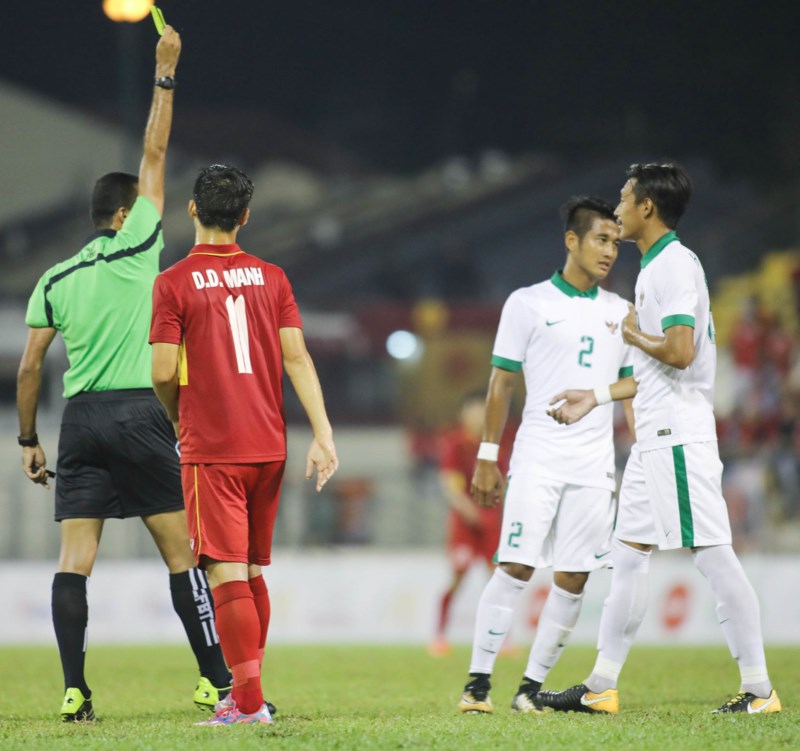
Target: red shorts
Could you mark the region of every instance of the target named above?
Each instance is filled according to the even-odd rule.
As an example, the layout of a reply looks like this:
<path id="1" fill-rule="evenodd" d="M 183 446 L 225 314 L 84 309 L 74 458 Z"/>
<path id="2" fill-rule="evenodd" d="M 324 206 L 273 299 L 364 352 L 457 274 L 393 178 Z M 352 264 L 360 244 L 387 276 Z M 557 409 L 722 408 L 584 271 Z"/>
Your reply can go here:
<path id="1" fill-rule="evenodd" d="M 502 518 L 502 508 L 482 508 L 478 524 L 474 526 L 466 523 L 460 515 L 453 511 L 449 512 L 447 547 L 449 559 L 454 570 L 464 572 L 475 560 L 482 560 L 488 563 L 492 562 L 498 547 L 501 530 Z"/>
<path id="2" fill-rule="evenodd" d="M 217 561 L 250 563 L 260 565 L 269 565 L 273 528 L 279 504 L 285 461 L 253 464 L 185 464 L 181 467 L 184 498 L 191 546 L 197 562 L 204 556 Z"/>

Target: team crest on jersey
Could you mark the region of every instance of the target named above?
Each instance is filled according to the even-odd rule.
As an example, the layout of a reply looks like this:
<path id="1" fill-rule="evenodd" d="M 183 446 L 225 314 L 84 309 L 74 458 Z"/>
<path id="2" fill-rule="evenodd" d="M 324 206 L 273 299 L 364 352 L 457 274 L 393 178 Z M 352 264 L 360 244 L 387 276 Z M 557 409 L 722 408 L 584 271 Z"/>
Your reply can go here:
<path id="1" fill-rule="evenodd" d="M 609 321 L 605 321 L 606 325 L 609 331 L 612 335 L 616 334 L 617 331 L 619 327 L 619 324 L 615 322 Z"/>

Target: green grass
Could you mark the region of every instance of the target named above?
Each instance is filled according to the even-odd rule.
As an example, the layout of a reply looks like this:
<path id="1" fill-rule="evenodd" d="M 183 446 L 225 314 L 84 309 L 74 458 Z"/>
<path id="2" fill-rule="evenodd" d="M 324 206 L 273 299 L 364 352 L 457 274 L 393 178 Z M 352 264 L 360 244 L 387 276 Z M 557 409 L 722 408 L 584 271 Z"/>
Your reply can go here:
<path id="1" fill-rule="evenodd" d="M 516 716 L 508 708 L 527 656 L 500 658 L 493 678 L 494 716 L 459 716 L 455 709 L 465 678 L 469 650 L 460 648 L 446 658 L 431 659 L 421 648 L 348 646 L 276 647 L 269 649 L 264 683 L 267 697 L 279 707 L 273 727 L 195 728 L 191 723 L 204 717 L 191 703 L 194 675 L 190 655 L 184 647 L 140 647 L 91 647 L 86 668 L 93 689 L 95 709 L 103 721 L 93 726 L 62 725 L 58 715 L 62 694 L 60 666 L 55 648 L 0 648 L 0 749 L 34 751 L 72 749 L 124 751 L 226 749 L 422 749 L 551 751 L 556 749 L 612 751 L 739 750 L 800 749 L 800 649 L 776 648 L 767 652 L 773 678 L 786 710 L 777 715 L 714 717 L 708 713 L 734 693 L 738 685 L 737 669 L 724 648 L 635 648 L 623 674 L 619 717 L 576 715 Z M 593 663 L 594 649 L 569 647 L 546 685 L 562 689 L 583 679 Z"/>

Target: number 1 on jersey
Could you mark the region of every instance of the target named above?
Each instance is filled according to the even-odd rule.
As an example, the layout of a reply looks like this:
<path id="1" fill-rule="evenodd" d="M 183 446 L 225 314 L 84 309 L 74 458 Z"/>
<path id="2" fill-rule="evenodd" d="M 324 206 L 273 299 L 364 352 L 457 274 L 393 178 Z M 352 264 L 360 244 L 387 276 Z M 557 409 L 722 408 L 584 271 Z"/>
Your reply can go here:
<path id="1" fill-rule="evenodd" d="M 246 308 L 246 302 L 244 296 L 234 297 L 230 294 L 226 299 L 226 307 L 228 314 L 239 373 L 253 374 L 250 357 L 249 342 Z"/>

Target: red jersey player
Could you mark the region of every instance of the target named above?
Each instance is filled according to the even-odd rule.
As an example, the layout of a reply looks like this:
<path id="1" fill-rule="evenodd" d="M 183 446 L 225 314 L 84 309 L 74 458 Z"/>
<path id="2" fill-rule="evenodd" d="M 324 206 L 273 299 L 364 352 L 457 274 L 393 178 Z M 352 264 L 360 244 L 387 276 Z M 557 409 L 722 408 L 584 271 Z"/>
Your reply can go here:
<path id="1" fill-rule="evenodd" d="M 430 653 L 437 656 L 450 652 L 450 647 L 446 639 L 446 633 L 452 600 L 470 566 L 477 561 L 483 561 L 491 571 L 501 531 L 502 505 L 492 508 L 479 506 L 470 495 L 470 480 L 475 469 L 476 457 L 481 438 L 485 413 L 485 393 L 473 391 L 463 399 L 459 414 L 459 425 L 444 436 L 440 454 L 440 478 L 443 492 L 449 504 L 447 543 L 448 556 L 452 572 L 451 581 L 440 602 L 436 636 L 429 648 Z M 504 445 L 499 460 L 501 471 L 507 472 L 509 445 Z"/>
<path id="2" fill-rule="evenodd" d="M 306 478 L 317 470 L 316 489 L 320 490 L 339 465 L 316 371 L 304 343 L 300 317 L 288 279 L 280 268 L 243 252 L 235 242 L 238 231 L 248 220 L 253 184 L 241 170 L 224 165 L 213 165 L 201 171 L 188 207 L 196 228 L 196 244 L 187 257 L 158 276 L 153 289 L 153 313 L 150 340 L 153 345 L 153 385 L 180 438 L 183 490 L 193 551 L 199 565 L 206 569 L 217 612 L 217 628 L 223 652 L 234 678 L 230 697 L 217 705 L 215 716 L 200 725 L 269 724 L 272 720 L 261 690 L 261 667 L 270 611 L 269 598 L 260 567 L 270 563 L 272 532 L 279 501 L 286 454 L 282 377 L 285 368 L 310 421 L 314 436 L 307 455 Z"/>

